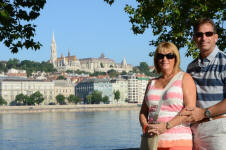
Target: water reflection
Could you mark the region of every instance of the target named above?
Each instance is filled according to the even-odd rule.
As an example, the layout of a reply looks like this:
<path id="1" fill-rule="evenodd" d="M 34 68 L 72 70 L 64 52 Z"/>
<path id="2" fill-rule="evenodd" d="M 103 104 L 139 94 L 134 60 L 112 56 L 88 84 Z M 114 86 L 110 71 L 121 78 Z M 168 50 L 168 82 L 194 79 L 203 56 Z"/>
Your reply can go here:
<path id="1" fill-rule="evenodd" d="M 29 149 L 38 150 L 48 150 L 52 149 L 69 150 L 81 150 L 85 149 L 100 150 L 134 150 L 139 147 L 140 141 L 140 129 L 138 119 L 138 110 L 133 110 L 129 111 L 128 110 L 124 111 L 112 111 L 90 112 L 54 112 L 44 113 L 22 114 L 0 114 L 0 140 L 1 150 L 12 150 L 10 149 L 25 150 Z"/>

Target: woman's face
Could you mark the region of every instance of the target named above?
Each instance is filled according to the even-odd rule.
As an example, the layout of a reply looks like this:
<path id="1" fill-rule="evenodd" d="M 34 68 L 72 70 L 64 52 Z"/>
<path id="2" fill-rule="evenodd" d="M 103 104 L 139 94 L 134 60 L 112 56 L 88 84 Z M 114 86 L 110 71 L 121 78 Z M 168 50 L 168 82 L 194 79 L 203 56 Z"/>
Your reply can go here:
<path id="1" fill-rule="evenodd" d="M 160 68 L 161 72 L 170 71 L 172 71 L 174 68 L 176 56 L 173 52 L 169 51 L 165 51 L 167 52 L 158 52 L 157 56 L 159 68 Z"/>

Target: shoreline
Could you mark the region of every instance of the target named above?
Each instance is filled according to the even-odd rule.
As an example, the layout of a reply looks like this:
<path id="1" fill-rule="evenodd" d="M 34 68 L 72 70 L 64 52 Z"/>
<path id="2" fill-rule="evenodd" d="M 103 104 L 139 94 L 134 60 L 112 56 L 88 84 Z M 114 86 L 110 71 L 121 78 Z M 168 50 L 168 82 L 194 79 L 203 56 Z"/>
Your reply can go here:
<path id="1" fill-rule="evenodd" d="M 91 104 L 73 105 L 49 105 L 31 106 L 0 106 L 0 114 L 17 113 L 33 113 L 50 112 L 83 112 L 98 111 L 102 111 L 121 110 L 139 110 L 140 108 L 140 107 L 137 103 L 135 104 Z"/>

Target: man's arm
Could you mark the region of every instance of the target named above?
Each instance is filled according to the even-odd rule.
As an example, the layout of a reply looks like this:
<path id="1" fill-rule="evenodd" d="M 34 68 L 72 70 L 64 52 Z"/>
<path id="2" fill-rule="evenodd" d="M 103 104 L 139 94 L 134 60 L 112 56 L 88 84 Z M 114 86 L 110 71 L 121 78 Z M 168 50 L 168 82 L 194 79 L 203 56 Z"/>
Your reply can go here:
<path id="1" fill-rule="evenodd" d="M 190 122 L 194 123 L 201 120 L 205 118 L 205 108 L 201 108 L 195 107 L 197 108 L 193 109 L 187 107 L 182 111 L 181 111 L 180 115 L 183 116 L 189 116 L 187 120 L 187 122 Z M 217 103 L 217 104 L 210 107 L 207 109 L 210 111 L 211 117 L 212 117 L 222 114 L 226 113 L 226 99 L 225 99 L 219 103 Z"/>
<path id="2" fill-rule="evenodd" d="M 222 114 L 226 114 L 226 97 L 224 100 L 219 103 L 217 103 L 217 104 L 210 107 L 208 108 L 209 112 L 210 110 L 211 116 L 216 116 Z"/>

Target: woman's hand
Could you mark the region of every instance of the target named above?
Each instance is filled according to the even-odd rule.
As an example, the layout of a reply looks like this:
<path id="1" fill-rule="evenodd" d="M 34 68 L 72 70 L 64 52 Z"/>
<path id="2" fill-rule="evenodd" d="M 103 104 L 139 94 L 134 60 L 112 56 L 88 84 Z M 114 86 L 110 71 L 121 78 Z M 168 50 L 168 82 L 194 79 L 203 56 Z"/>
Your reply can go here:
<path id="1" fill-rule="evenodd" d="M 162 134 L 167 131 L 166 127 L 166 123 L 164 122 L 160 122 L 162 123 L 154 124 L 149 124 L 148 127 L 148 132 L 150 135 L 154 134 L 158 135 Z"/>

